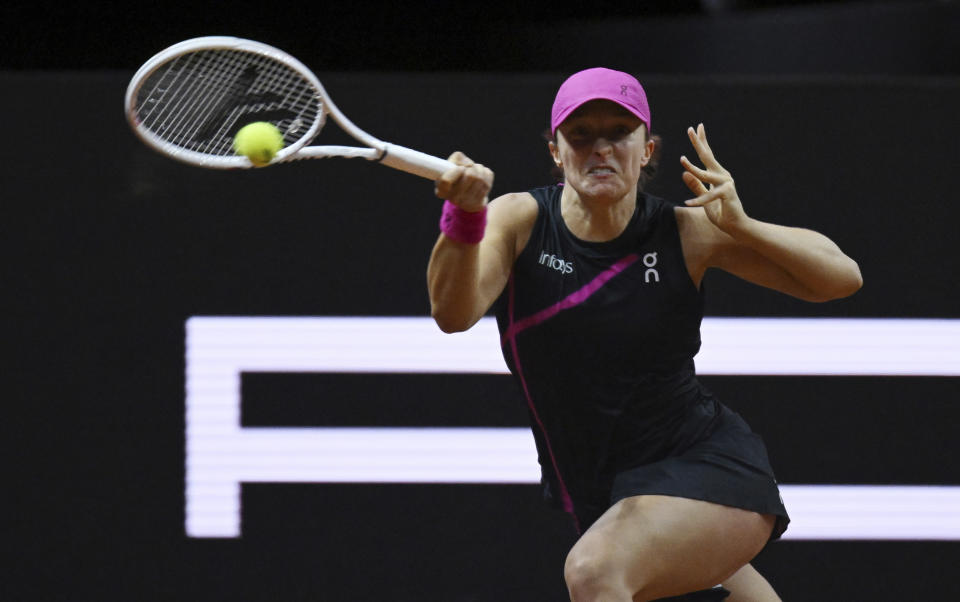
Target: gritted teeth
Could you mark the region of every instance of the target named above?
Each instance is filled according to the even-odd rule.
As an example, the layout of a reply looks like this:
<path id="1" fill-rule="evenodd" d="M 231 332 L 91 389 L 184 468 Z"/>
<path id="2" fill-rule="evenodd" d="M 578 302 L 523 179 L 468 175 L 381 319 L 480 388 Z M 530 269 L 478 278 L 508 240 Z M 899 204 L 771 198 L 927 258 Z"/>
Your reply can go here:
<path id="1" fill-rule="evenodd" d="M 590 169 L 588 173 L 614 173 L 614 171 L 611 167 L 605 166 L 597 166 Z"/>

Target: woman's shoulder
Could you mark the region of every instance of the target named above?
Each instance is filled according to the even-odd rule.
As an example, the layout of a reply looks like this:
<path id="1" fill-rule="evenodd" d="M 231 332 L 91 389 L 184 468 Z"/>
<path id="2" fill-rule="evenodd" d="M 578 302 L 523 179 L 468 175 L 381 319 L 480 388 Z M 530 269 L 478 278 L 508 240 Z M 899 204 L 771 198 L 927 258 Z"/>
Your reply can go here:
<path id="1" fill-rule="evenodd" d="M 537 201 L 531 192 L 513 192 L 502 195 L 490 202 L 488 209 L 489 217 L 493 218 L 494 216 L 507 218 L 512 222 L 524 221 L 535 219 L 539 211 L 539 207 Z"/>
<path id="2" fill-rule="evenodd" d="M 530 192 L 515 192 L 505 194 L 491 201 L 488 208 L 488 229 L 492 228 L 510 241 L 513 248 L 514 257 L 518 256 L 528 241 L 539 214 L 539 204 Z"/>

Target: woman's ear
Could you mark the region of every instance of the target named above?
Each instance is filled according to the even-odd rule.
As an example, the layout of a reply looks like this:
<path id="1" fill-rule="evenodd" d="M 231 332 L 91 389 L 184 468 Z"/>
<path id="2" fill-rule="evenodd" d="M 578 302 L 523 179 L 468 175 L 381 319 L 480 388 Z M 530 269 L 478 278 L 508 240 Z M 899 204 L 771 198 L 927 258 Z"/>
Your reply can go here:
<path id="1" fill-rule="evenodd" d="M 653 137 L 649 137 L 646 142 L 644 148 L 644 155 L 642 159 L 642 165 L 645 166 L 649 163 L 653 156 L 656 147 L 656 143 Z"/>
<path id="2" fill-rule="evenodd" d="M 558 167 L 562 167 L 561 161 L 559 157 L 559 151 L 556 144 L 552 141 L 548 141 L 548 147 L 551 154 L 555 163 Z"/>

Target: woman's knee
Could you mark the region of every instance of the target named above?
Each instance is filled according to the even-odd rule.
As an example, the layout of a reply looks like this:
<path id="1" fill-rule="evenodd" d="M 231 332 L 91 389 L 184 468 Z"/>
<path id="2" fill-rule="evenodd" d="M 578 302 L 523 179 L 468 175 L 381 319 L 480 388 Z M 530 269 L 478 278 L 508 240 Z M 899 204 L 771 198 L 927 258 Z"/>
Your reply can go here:
<path id="1" fill-rule="evenodd" d="M 624 572 L 613 557 L 599 546 L 588 546 L 576 545 L 567 556 L 564 568 L 564 576 L 572 601 L 579 602 L 598 600 L 630 599 L 631 593 L 625 583 Z"/>

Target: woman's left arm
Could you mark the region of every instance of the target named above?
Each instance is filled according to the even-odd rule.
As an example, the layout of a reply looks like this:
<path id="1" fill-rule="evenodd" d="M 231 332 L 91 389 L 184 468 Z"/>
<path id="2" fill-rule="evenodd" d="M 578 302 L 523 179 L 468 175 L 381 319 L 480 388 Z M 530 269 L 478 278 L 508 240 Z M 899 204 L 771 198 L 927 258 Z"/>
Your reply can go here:
<path id="1" fill-rule="evenodd" d="M 806 229 L 782 226 L 758 221 L 746 215 L 736 191 L 732 175 L 718 163 L 708 144 L 704 127 L 701 123 L 696 130 L 688 128 L 688 135 L 705 169 L 696 166 L 683 156 L 680 161 L 686 170 L 683 175 L 684 182 L 697 197 L 686 202 L 687 207 L 701 207 L 703 211 L 694 215 L 691 225 L 695 230 L 698 244 L 706 244 L 708 251 L 700 255 L 705 258 L 703 267 L 718 267 L 752 282 L 810 301 L 824 301 L 845 297 L 854 293 L 863 285 L 858 264 L 843 253 L 835 243 L 822 234 Z"/>

